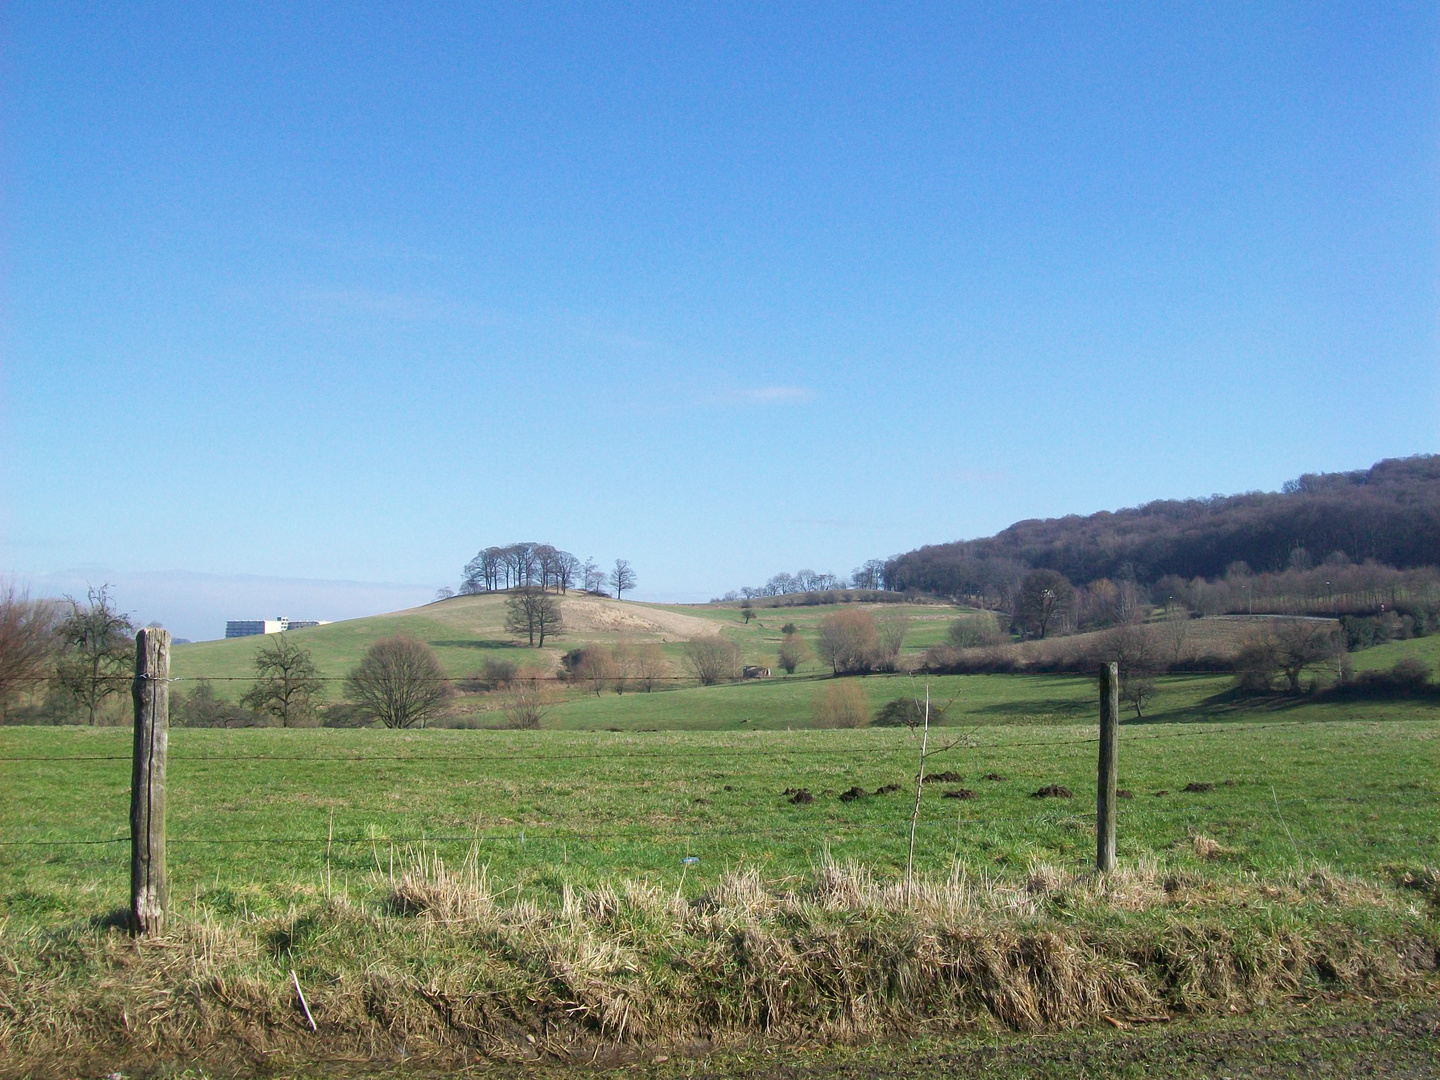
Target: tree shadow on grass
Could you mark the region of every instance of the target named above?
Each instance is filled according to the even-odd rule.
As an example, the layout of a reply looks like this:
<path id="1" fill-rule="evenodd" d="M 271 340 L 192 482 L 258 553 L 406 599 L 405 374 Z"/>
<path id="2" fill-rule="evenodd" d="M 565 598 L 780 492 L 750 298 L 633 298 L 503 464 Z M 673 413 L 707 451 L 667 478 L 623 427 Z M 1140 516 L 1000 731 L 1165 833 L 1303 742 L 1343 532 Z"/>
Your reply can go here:
<path id="1" fill-rule="evenodd" d="M 1068 697 L 1031 697 L 1018 700 L 993 703 L 964 710 L 966 716 L 977 717 L 1013 718 L 1024 716 L 1057 715 L 1066 718 L 1079 718 L 1094 714 L 1098 706 L 1096 702 Z"/>
<path id="2" fill-rule="evenodd" d="M 1268 718 L 1280 716 L 1298 707 L 1329 699 L 1312 694 L 1292 694 L 1280 692 L 1259 693 L 1231 687 L 1207 697 L 1193 704 L 1166 710 L 1151 711 L 1141 718 L 1136 718 L 1132 711 L 1121 720 L 1125 727 L 1136 726 L 1240 722 L 1248 718 Z"/>
<path id="3" fill-rule="evenodd" d="M 427 643 L 434 648 L 464 648 L 482 650 L 505 650 L 524 649 L 530 647 L 524 644 L 508 641 L 489 639 L 457 639 L 453 640 L 431 640 Z"/>

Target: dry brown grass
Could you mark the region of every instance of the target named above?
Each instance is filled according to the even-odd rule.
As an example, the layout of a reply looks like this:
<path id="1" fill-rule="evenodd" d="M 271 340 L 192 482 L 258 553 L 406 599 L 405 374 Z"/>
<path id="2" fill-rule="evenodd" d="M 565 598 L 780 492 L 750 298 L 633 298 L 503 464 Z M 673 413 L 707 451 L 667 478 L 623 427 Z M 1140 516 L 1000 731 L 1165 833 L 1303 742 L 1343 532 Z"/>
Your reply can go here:
<path id="1" fill-rule="evenodd" d="M 1332 991 L 1382 996 L 1435 988 L 1435 933 L 1417 896 L 1312 868 L 1270 882 L 1177 875 L 1150 861 L 1102 878 L 1037 865 L 1025 881 L 1001 882 L 956 871 L 911 889 L 857 867 L 823 863 L 805 883 L 783 889 L 742 868 L 693 900 L 642 880 L 564 889 L 559 904 L 539 905 L 518 889 L 498 890 L 474 855 L 453 869 L 431 852 L 417 851 L 394 878 L 379 879 L 384 905 L 360 905 L 339 897 L 276 917 L 219 919 L 177 912 L 165 937 L 143 942 L 94 926 L 0 934 L 0 1055 L 10 1069 L 184 1060 L 241 1068 L 280 1055 L 332 1061 L 419 1055 L 437 1061 L 591 1055 L 606 1045 L 646 1046 L 755 1037 L 840 1040 L 996 1022 L 1018 1029 L 1074 1026 L 1100 1019 L 1243 1010 Z M 311 1034 L 289 982 L 293 968 L 320 1030 Z"/>

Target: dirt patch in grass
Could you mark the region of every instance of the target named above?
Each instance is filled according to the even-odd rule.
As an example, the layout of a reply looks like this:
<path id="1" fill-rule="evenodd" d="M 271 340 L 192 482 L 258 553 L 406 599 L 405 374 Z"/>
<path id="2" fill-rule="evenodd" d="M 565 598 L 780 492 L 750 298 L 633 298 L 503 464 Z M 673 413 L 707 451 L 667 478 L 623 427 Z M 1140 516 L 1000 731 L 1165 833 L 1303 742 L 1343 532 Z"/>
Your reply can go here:
<path id="1" fill-rule="evenodd" d="M 1061 798 L 1068 799 L 1073 798 L 1073 792 L 1067 787 L 1057 784 L 1045 785 L 1031 794 L 1031 798 Z"/>
<path id="2" fill-rule="evenodd" d="M 925 775 L 923 779 L 923 783 L 958 783 L 963 781 L 963 776 L 957 772 L 953 771 L 943 771 Z"/>
<path id="3" fill-rule="evenodd" d="M 970 789 L 960 788 L 961 789 L 948 790 L 943 793 L 943 797 L 949 799 L 968 800 L 976 797 L 976 792 Z"/>
<path id="4" fill-rule="evenodd" d="M 898 784 L 892 783 L 881 786 L 875 790 L 874 795 L 881 796 L 901 791 L 902 787 Z"/>
<path id="5" fill-rule="evenodd" d="M 1182 791 L 1186 793 L 1204 793 L 1213 790 L 1215 785 L 1211 782 L 1190 782 L 1185 785 Z"/>
<path id="6" fill-rule="evenodd" d="M 806 805 L 814 802 L 814 796 L 807 789 L 787 789 L 786 792 L 789 798 L 789 802 L 796 805 Z"/>
<path id="7" fill-rule="evenodd" d="M 854 786 L 839 795 L 839 799 L 843 802 L 853 801 L 863 797 L 867 794 L 864 789 L 858 786 Z"/>
<path id="8" fill-rule="evenodd" d="M 1008 780 L 1008 777 L 1002 774 L 994 772 L 984 774 L 981 778 L 982 780 L 994 782 L 1003 782 Z"/>

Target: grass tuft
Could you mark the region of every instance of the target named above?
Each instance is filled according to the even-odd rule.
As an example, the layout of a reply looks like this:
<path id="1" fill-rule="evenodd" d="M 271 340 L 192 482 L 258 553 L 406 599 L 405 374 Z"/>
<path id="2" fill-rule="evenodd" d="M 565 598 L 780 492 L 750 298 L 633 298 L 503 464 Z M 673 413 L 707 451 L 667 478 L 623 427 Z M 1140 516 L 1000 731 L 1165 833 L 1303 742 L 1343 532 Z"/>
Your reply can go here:
<path id="1" fill-rule="evenodd" d="M 909 888 L 864 866 L 822 859 L 806 879 L 787 885 L 766 881 L 754 867 L 732 870 L 695 898 L 640 879 L 561 888 L 559 903 L 541 904 L 514 888 L 497 890 L 476 849 L 453 867 L 425 848 L 412 848 L 381 881 L 381 902 L 362 906 L 341 895 L 266 915 L 177 914 L 163 938 L 139 941 L 89 923 L 48 931 L 0 932 L 0 1051 L 22 1066 L 154 1065 L 181 1059 L 221 1067 L 253 1064 L 278 1051 L 320 1061 L 418 1055 L 439 1061 L 591 1056 L 600 1045 L 642 1047 L 751 1038 L 850 1040 L 995 1022 L 1017 1030 L 1063 1028 L 1115 1018 L 1238 1011 L 1325 994 L 1397 995 L 1435 988 L 1436 927 L 1413 903 L 1413 888 L 1383 886 L 1311 865 L 1274 880 L 1175 873 L 1153 858 L 1102 877 L 1038 863 L 1024 880 L 1003 881 L 956 868 Z M 289 980 L 294 969 L 320 1031 L 311 1034 Z"/>

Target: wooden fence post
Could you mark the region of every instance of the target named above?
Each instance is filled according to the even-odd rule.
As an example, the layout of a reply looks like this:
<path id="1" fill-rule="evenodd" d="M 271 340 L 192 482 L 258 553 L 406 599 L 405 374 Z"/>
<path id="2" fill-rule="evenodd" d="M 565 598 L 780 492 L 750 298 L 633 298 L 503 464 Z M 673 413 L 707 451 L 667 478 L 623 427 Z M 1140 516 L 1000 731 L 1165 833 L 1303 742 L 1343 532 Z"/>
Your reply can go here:
<path id="1" fill-rule="evenodd" d="M 1107 874 L 1116 867 L 1116 813 L 1119 689 L 1119 673 L 1116 661 L 1101 665 L 1099 682 L 1100 698 L 1099 749 L 1097 796 L 1097 871 Z"/>
<path id="2" fill-rule="evenodd" d="M 136 635 L 136 673 L 132 689 L 135 716 L 130 824 L 132 839 L 130 933 L 140 935 L 159 933 L 163 928 L 167 903 L 165 832 L 165 773 L 168 737 L 168 701 L 170 633 L 161 628 L 144 628 Z"/>

